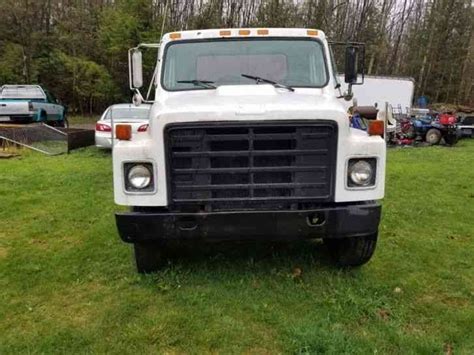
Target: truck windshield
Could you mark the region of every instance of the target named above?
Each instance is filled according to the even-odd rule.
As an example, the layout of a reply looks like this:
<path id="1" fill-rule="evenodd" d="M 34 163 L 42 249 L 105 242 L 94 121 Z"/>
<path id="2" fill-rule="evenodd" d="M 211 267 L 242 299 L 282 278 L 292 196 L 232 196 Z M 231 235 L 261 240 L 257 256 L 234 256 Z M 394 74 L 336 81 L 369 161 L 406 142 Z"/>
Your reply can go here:
<path id="1" fill-rule="evenodd" d="M 173 42 L 165 49 L 162 77 L 162 86 L 169 91 L 212 89 L 221 85 L 248 85 L 257 84 L 257 81 L 241 75 L 261 77 L 290 87 L 302 87 L 319 88 L 325 86 L 328 81 L 328 77 L 323 47 L 318 40 L 297 38 L 287 39 L 254 39 L 225 39 Z M 209 82 L 213 85 L 196 85 L 196 82 Z"/>

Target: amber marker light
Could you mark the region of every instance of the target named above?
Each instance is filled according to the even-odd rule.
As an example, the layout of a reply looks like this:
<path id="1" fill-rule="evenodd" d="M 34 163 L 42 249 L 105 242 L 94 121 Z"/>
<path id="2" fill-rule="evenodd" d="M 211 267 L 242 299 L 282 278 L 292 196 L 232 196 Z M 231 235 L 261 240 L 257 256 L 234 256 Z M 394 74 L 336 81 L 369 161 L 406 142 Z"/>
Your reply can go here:
<path id="1" fill-rule="evenodd" d="M 374 135 L 383 136 L 384 134 L 384 121 L 382 120 L 370 120 L 368 124 L 368 134 L 370 135 Z"/>
<path id="2" fill-rule="evenodd" d="M 122 140 L 130 140 L 132 135 L 132 132 L 131 125 L 122 124 L 118 124 L 115 129 L 116 137 L 117 139 Z"/>
<path id="3" fill-rule="evenodd" d="M 169 38 L 173 40 L 180 39 L 181 37 L 181 33 L 174 32 L 176 33 L 171 33 L 169 36 Z"/>
<path id="4" fill-rule="evenodd" d="M 249 30 L 243 29 L 245 30 L 239 30 L 239 35 L 246 36 L 250 35 L 251 31 Z"/>
<path id="5" fill-rule="evenodd" d="M 269 34 L 269 30 L 267 29 L 258 29 L 257 32 L 258 35 L 267 35 Z"/>
<path id="6" fill-rule="evenodd" d="M 316 36 L 318 35 L 318 31 L 316 30 L 307 30 L 307 35 L 312 36 Z"/>

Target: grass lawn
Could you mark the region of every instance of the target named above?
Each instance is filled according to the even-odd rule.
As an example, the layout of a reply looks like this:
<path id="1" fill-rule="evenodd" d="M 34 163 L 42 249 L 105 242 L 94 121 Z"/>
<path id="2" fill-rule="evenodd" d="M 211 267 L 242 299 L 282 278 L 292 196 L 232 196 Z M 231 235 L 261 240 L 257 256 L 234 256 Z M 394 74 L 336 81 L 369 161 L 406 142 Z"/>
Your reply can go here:
<path id="1" fill-rule="evenodd" d="M 80 116 L 74 115 L 68 117 L 69 124 L 74 126 L 75 125 L 81 125 L 94 124 L 100 119 L 100 115 L 84 116 Z"/>
<path id="2" fill-rule="evenodd" d="M 438 147 L 388 150 L 387 188 L 378 248 L 372 261 L 358 270 L 343 271 L 332 268 L 322 245 L 247 245 L 217 246 L 195 249 L 184 257 L 173 259 L 165 270 L 156 275 L 142 276 L 135 274 L 130 247 L 119 240 L 114 223 L 114 210 L 110 154 L 91 148 L 75 151 L 69 155 L 50 157 L 28 152 L 20 159 L 0 160 L 0 353 L 102 353 L 133 354 L 161 352 L 176 353 L 278 353 L 437 353 L 474 354 L 474 141 L 463 140 L 454 148 Z M 302 270 L 301 276 L 295 276 L 295 268 Z"/>

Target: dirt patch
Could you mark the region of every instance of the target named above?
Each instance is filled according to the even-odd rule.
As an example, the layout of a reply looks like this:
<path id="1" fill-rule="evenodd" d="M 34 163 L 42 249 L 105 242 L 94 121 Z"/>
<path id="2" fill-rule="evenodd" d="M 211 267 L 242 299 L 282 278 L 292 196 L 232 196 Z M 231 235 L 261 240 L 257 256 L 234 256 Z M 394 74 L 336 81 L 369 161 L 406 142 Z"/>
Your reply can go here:
<path id="1" fill-rule="evenodd" d="M 0 152 L 0 159 L 6 159 L 13 158 L 19 156 L 18 154 L 5 152 Z"/>
<path id="2" fill-rule="evenodd" d="M 0 246 L 0 260 L 5 259 L 7 257 L 8 253 L 7 248 Z"/>
<path id="3" fill-rule="evenodd" d="M 440 303 L 452 307 L 462 308 L 469 307 L 470 303 L 469 299 L 462 297 L 449 295 L 437 294 L 436 296 L 430 295 L 425 295 L 419 298 L 419 303 L 423 304 L 427 304 Z"/>
<path id="4" fill-rule="evenodd" d="M 102 312 L 111 307 L 114 303 L 104 288 L 100 283 L 92 281 L 79 285 L 69 286 L 51 296 L 48 301 L 37 305 L 38 310 L 44 318 L 53 322 L 57 322 L 66 326 L 71 326 L 85 328 L 96 318 L 101 316 Z M 95 295 L 102 294 L 102 301 L 92 301 L 90 295 Z"/>
<path id="5" fill-rule="evenodd" d="M 385 321 L 389 321 L 391 316 L 391 314 L 389 310 L 381 308 L 377 310 L 377 314 L 381 320 Z"/>

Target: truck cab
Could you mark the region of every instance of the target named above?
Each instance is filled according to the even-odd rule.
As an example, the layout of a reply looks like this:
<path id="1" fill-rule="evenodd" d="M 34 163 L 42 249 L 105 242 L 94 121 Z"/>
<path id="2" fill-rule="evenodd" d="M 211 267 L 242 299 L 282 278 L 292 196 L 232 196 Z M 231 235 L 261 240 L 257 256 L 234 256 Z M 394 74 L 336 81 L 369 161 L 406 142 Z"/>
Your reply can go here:
<path id="1" fill-rule="evenodd" d="M 380 121 L 372 121 L 367 132 L 351 128 L 343 100 L 351 97 L 350 92 L 341 96 L 330 47 L 323 31 L 308 29 L 251 28 L 184 31 L 165 34 L 160 43 L 150 47 L 159 49 L 152 84 L 155 93 L 154 99 L 144 98 L 140 91 L 142 84 L 141 46 L 130 50 L 130 86 L 135 92 L 134 101 L 138 106 L 143 102 L 152 104 L 147 133 L 131 139 L 130 128 L 119 123 L 113 128 L 118 141 L 113 150 L 113 167 L 115 203 L 130 207 L 130 212 L 116 212 L 116 223 L 122 240 L 133 244 L 138 272 L 154 272 L 160 267 L 168 243 L 195 241 L 284 240 L 323 239 L 337 264 L 341 266 L 358 266 L 367 262 L 375 251 L 384 192 L 386 146 Z M 345 72 L 349 87 L 357 81 L 357 47 L 347 45 Z"/>

